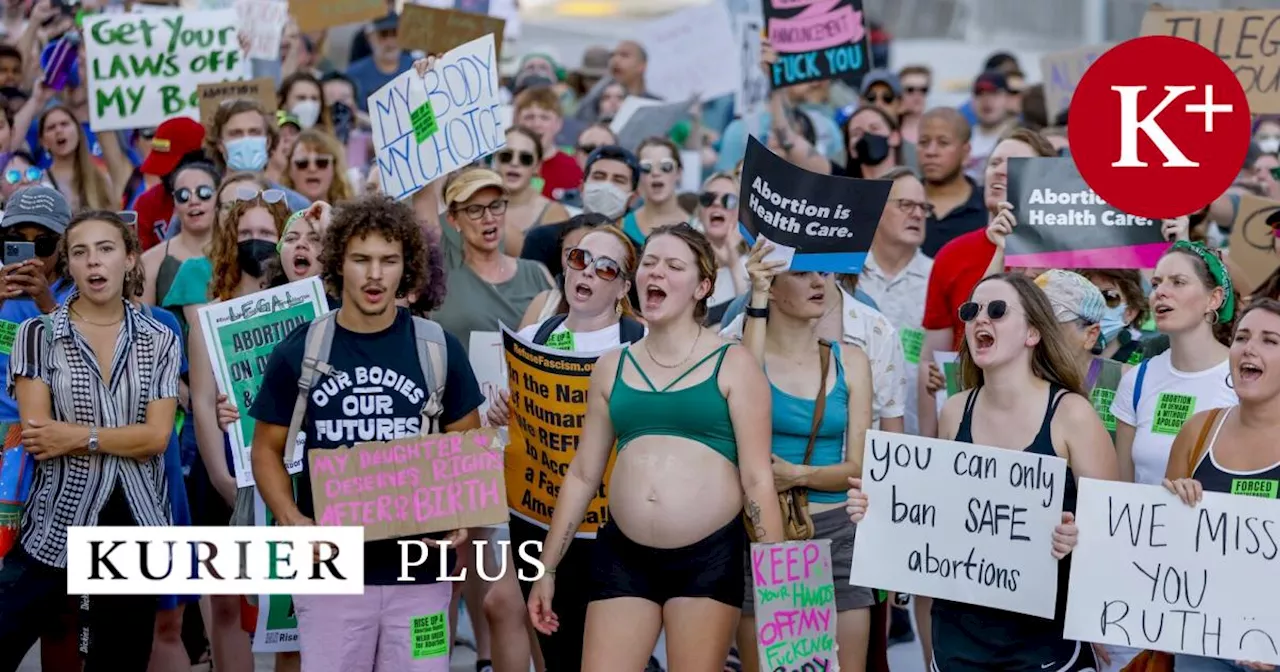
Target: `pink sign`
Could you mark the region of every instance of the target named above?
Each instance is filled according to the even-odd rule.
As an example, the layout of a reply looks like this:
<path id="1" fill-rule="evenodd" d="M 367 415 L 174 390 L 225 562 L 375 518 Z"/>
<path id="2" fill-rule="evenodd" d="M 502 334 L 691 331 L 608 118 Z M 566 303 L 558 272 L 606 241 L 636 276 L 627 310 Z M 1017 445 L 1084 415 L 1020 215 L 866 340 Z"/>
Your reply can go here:
<path id="1" fill-rule="evenodd" d="M 772 544 L 752 544 L 751 549 L 757 647 L 762 670 L 828 670 L 837 668 L 836 645 L 836 610 L 829 538 Z"/>
<path id="2" fill-rule="evenodd" d="M 789 18 L 771 18 L 768 23 L 768 32 L 771 43 L 780 53 L 791 53 L 815 51 L 860 41 L 864 37 L 863 15 L 848 4 L 841 6 L 841 0 L 784 0 L 773 5 L 777 8 L 807 7 L 799 13 Z"/>

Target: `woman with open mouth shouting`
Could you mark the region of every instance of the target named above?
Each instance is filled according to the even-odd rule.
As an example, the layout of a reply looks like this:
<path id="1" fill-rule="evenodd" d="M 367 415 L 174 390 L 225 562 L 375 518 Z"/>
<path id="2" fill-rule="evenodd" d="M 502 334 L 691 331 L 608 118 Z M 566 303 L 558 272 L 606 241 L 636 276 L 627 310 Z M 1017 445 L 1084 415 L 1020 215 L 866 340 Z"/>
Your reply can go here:
<path id="1" fill-rule="evenodd" d="M 562 205 L 542 195 L 539 188 L 532 186 L 533 178 L 539 175 L 543 157 L 541 144 L 535 132 L 523 126 L 513 126 L 506 131 L 506 147 L 494 155 L 494 169 L 503 179 L 508 191 L 508 206 L 505 218 L 506 227 L 504 245 L 505 253 L 518 258 L 523 246 L 525 233 L 531 228 L 568 219 L 570 214 Z"/>
<path id="2" fill-rule="evenodd" d="M 1238 405 L 1199 412 L 1185 423 L 1173 443 L 1163 485 L 1190 506 L 1198 506 L 1204 491 L 1228 494 L 1276 498 L 1280 485 L 1280 444 L 1275 439 L 1280 429 L 1280 303 L 1273 299 L 1261 299 L 1249 304 L 1238 321 L 1230 349 L 1229 359 Z M 1226 660 L 1178 654 L 1173 658 L 1176 672 L 1234 672 L 1238 670 L 1274 670 L 1275 666 L 1259 663 L 1233 663 Z"/>
<path id="3" fill-rule="evenodd" d="M 41 114 L 37 125 L 41 146 L 53 160 L 48 170 L 48 176 L 55 186 L 67 199 L 73 212 L 89 209 L 108 209 L 119 205 L 119 199 L 105 171 L 94 162 L 86 133 L 69 108 L 62 105 L 53 105 Z"/>
<path id="4" fill-rule="evenodd" d="M 689 221 L 689 214 L 679 204 L 677 197 L 683 171 L 679 150 L 673 142 L 664 137 L 650 137 L 641 142 L 636 151 L 641 173 L 637 192 L 643 200 L 643 205 L 623 218 L 622 229 L 637 246 L 642 246 L 650 233 L 660 227 Z"/>
<path id="5" fill-rule="evenodd" d="M 343 147 L 330 135 L 316 128 L 301 132 L 294 143 L 290 163 L 284 175 L 284 186 L 297 191 L 310 201 L 326 201 L 330 203 L 342 203 L 352 199 L 354 193 L 344 173 L 347 164 Z"/>
<path id="6" fill-rule="evenodd" d="M 600 356 L 593 370 L 583 434 L 560 493 L 541 559 L 548 571 L 531 592 L 528 609 L 535 628 L 544 635 L 557 631 L 560 619 L 553 609 L 557 571 L 598 488 L 615 442 L 618 452 L 610 481 L 610 521 L 599 531 L 587 580 L 589 597 L 581 669 L 587 672 L 643 669 L 665 624 L 669 665 L 676 670 L 722 670 L 744 598 L 746 539 L 743 510 L 762 543 L 784 540 L 770 459 L 770 398 L 767 380 L 751 354 L 701 326 L 715 274 L 714 254 L 704 235 L 685 224 L 655 228 L 643 249 L 636 279 L 650 333 L 636 344 Z"/>
<path id="7" fill-rule="evenodd" d="M 719 324 L 733 299 L 747 292 L 749 287 L 746 263 L 748 249 L 740 234 L 738 224 L 739 183 L 732 173 L 715 173 L 706 180 L 699 195 L 696 216 L 715 253 L 717 269 L 716 278 L 712 295 L 708 301 L 707 325 Z"/>
<path id="8" fill-rule="evenodd" d="M 934 599 L 932 606 L 932 669 L 941 672 L 979 672 L 998 669 L 1072 672 L 1096 669 L 1092 647 L 1062 638 L 1070 562 L 1064 559 L 1075 545 L 1076 478 L 1117 479 L 1116 455 L 1106 430 L 1083 391 L 1082 375 L 1045 294 L 1029 279 L 1019 274 L 998 274 L 981 281 L 958 311 L 966 331 L 958 358 L 965 391 L 948 398 L 939 418 L 939 438 L 1063 458 L 1067 463 L 1061 523 L 1053 531 L 1051 552 L 1059 561 L 1056 618 L 1038 618 L 987 607 Z M 851 479 L 847 508 L 855 524 L 863 518 L 868 504 L 859 479 Z"/>

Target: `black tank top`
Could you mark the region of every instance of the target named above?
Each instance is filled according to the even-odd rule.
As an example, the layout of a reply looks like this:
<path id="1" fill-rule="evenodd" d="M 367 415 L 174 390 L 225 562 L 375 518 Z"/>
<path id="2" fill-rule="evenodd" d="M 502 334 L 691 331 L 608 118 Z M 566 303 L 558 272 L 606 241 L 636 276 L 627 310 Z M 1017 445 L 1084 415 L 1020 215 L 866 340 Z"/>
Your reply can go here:
<path id="1" fill-rule="evenodd" d="M 1193 478 L 1201 483 L 1203 490 L 1214 492 L 1245 495 L 1276 499 L 1280 488 L 1280 463 L 1262 469 L 1250 471 L 1229 471 L 1218 465 L 1213 456 L 1213 450 L 1222 427 L 1233 408 L 1228 408 L 1221 413 L 1207 447 L 1194 471 Z"/>
<path id="2" fill-rule="evenodd" d="M 1062 640 L 1065 615 L 1070 555 L 1058 565 L 1058 585 L 1055 616 L 1052 620 L 981 606 L 935 599 L 933 609 L 935 657 L 943 670 L 949 669 L 944 660 L 962 667 L 975 666 L 985 669 L 1036 669 L 1043 660 L 1065 662 L 1077 644 Z M 1040 429 L 1024 452 L 1056 457 L 1052 442 L 1051 423 L 1060 403 L 1068 393 L 1057 384 L 1051 384 L 1046 409 Z M 966 401 L 963 416 L 954 440 L 973 444 L 972 427 L 974 409 L 982 387 L 975 389 Z M 1063 492 L 1063 510 L 1075 512 L 1077 498 L 1077 485 L 1072 470 L 1067 467 Z"/>

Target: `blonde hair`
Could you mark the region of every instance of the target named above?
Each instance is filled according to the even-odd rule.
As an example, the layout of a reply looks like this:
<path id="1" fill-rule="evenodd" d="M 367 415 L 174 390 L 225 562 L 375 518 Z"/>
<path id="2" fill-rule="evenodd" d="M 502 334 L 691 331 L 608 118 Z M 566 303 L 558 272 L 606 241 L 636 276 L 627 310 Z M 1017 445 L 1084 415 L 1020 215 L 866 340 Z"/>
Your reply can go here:
<path id="1" fill-rule="evenodd" d="M 332 159 L 333 178 L 324 199 L 330 203 L 341 203 L 354 198 L 354 193 L 345 176 L 346 158 L 344 148 L 330 134 L 314 128 L 301 132 L 295 141 L 292 152 L 295 155 L 300 147 L 304 147 L 320 155 L 329 155 Z M 283 186 L 296 190 L 296 185 L 292 176 L 292 154 L 288 167 L 282 176 Z"/>

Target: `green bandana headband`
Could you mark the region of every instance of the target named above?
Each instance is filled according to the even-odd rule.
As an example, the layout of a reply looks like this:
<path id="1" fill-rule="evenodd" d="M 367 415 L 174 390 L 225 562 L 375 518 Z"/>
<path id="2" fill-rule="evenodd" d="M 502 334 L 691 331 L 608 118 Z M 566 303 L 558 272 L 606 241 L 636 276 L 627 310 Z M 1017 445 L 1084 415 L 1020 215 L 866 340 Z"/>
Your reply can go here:
<path id="1" fill-rule="evenodd" d="M 295 212 L 288 218 L 281 234 L 279 242 L 277 244 L 277 253 L 281 255 L 284 239 L 296 221 L 304 216 L 307 210 L 306 208 Z"/>
<path id="2" fill-rule="evenodd" d="M 1171 250 L 1182 250 L 1196 255 L 1205 263 L 1217 286 L 1224 289 L 1224 301 L 1222 306 L 1217 312 L 1217 324 L 1230 323 L 1234 315 L 1235 305 L 1233 283 L 1225 266 L 1220 258 L 1201 243 L 1180 240 L 1174 243 Z"/>

